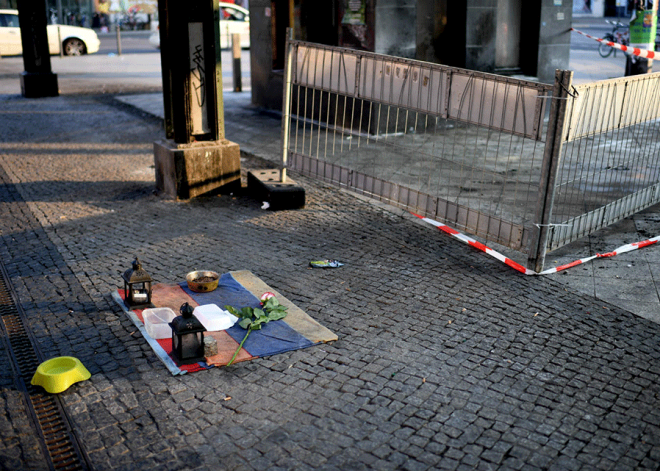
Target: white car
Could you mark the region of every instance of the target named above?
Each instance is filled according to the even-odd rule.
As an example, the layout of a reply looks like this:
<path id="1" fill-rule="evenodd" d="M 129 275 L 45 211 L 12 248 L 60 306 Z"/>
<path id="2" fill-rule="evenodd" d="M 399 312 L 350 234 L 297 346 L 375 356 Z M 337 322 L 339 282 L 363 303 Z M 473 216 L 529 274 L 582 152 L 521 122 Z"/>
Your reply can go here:
<path id="1" fill-rule="evenodd" d="M 99 50 L 100 42 L 96 33 L 93 29 L 66 25 L 47 25 L 47 34 L 50 54 L 59 54 L 62 47 L 64 55 L 75 56 L 94 53 Z M 18 11 L 10 9 L 0 9 L 0 55 L 5 56 L 22 54 L 22 44 L 19 24 Z"/>
<path id="2" fill-rule="evenodd" d="M 250 48 L 250 33 L 249 10 L 234 4 L 221 2 L 219 4 L 221 10 L 220 29 L 220 47 L 224 49 L 231 47 L 232 41 L 232 34 L 240 33 L 240 38 L 241 48 Z M 160 46 L 160 35 L 158 29 L 149 36 L 149 42 L 158 49 Z"/>

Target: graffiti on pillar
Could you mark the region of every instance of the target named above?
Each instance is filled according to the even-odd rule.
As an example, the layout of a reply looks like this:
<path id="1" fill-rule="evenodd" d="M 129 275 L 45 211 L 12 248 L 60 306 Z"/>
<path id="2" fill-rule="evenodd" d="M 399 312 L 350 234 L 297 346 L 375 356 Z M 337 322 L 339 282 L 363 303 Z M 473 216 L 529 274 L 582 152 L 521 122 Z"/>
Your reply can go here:
<path id="1" fill-rule="evenodd" d="M 203 49 L 203 45 L 196 45 L 191 58 L 191 71 L 193 95 L 197 102 L 198 106 L 203 106 L 205 99 L 205 94 L 206 90 L 205 81 L 204 60 Z"/>
<path id="2" fill-rule="evenodd" d="M 203 26 L 201 22 L 189 23 L 189 30 L 190 86 L 189 94 L 190 98 L 190 113 L 193 135 L 209 133 L 211 131 L 208 124 L 208 120 L 207 87 L 205 69 L 205 60 L 203 36 Z"/>

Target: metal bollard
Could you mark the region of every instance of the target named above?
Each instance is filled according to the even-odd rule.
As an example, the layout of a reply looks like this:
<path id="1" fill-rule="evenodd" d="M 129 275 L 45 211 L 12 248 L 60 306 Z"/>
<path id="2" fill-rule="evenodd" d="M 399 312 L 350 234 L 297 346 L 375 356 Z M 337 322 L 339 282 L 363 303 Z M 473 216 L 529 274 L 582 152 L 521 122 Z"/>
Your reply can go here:
<path id="1" fill-rule="evenodd" d="M 61 38 L 61 34 L 60 25 L 58 25 L 57 28 L 58 40 L 60 52 L 60 58 L 63 58 L 64 53 L 63 48 L 62 40 Z"/>
<path id="2" fill-rule="evenodd" d="M 234 33 L 232 36 L 233 69 L 233 78 L 234 92 L 241 92 L 242 90 L 241 58 L 241 53 L 240 34 Z"/>
<path id="3" fill-rule="evenodd" d="M 121 48 L 121 39 L 120 26 L 118 23 L 116 26 L 116 31 L 117 49 L 117 53 L 120 57 L 122 53 Z"/>

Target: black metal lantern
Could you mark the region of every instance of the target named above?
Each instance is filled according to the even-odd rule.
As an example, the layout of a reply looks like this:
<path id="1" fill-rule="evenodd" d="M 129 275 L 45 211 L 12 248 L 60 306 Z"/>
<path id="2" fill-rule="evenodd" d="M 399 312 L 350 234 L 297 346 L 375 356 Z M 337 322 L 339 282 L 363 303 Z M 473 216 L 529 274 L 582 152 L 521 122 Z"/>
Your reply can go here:
<path id="1" fill-rule="evenodd" d="M 180 364 L 189 364 L 205 360 L 204 353 L 204 333 L 206 330 L 199 320 L 193 314 L 193 307 L 184 302 L 180 309 L 180 315 L 173 319 L 169 325 L 172 329 L 172 342 L 173 352 Z"/>
<path id="2" fill-rule="evenodd" d="M 152 291 L 152 279 L 143 268 L 137 256 L 132 264 L 132 268 L 125 271 L 122 276 L 124 280 L 125 304 L 129 307 L 138 308 L 153 307 L 151 303 Z"/>

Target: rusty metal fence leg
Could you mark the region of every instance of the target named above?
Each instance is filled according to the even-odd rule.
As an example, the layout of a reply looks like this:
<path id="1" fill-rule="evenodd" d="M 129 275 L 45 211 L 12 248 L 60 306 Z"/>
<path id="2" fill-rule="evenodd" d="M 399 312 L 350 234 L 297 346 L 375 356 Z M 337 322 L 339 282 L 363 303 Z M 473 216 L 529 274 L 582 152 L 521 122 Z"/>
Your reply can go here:
<path id="1" fill-rule="evenodd" d="M 547 133 L 539 185 L 539 195 L 536 206 L 534 235 L 531 239 L 528 255 L 528 267 L 538 272 L 543 270 L 548 240 L 551 229 L 551 218 L 555 192 L 555 185 L 562 148 L 564 126 L 566 119 L 567 100 L 572 96 L 569 91 L 572 83 L 573 71 L 555 70 L 555 80 L 552 94 Z"/>
<path id="2" fill-rule="evenodd" d="M 286 35 L 286 44 L 285 49 L 286 53 L 285 60 L 285 74 L 283 82 L 283 106 L 282 129 L 282 147 L 281 174 L 280 182 L 286 183 L 286 173 L 288 157 L 289 138 L 290 132 L 289 128 L 291 116 L 291 98 L 292 66 L 294 58 L 293 47 L 290 41 L 293 40 L 293 28 L 287 28 Z"/>

